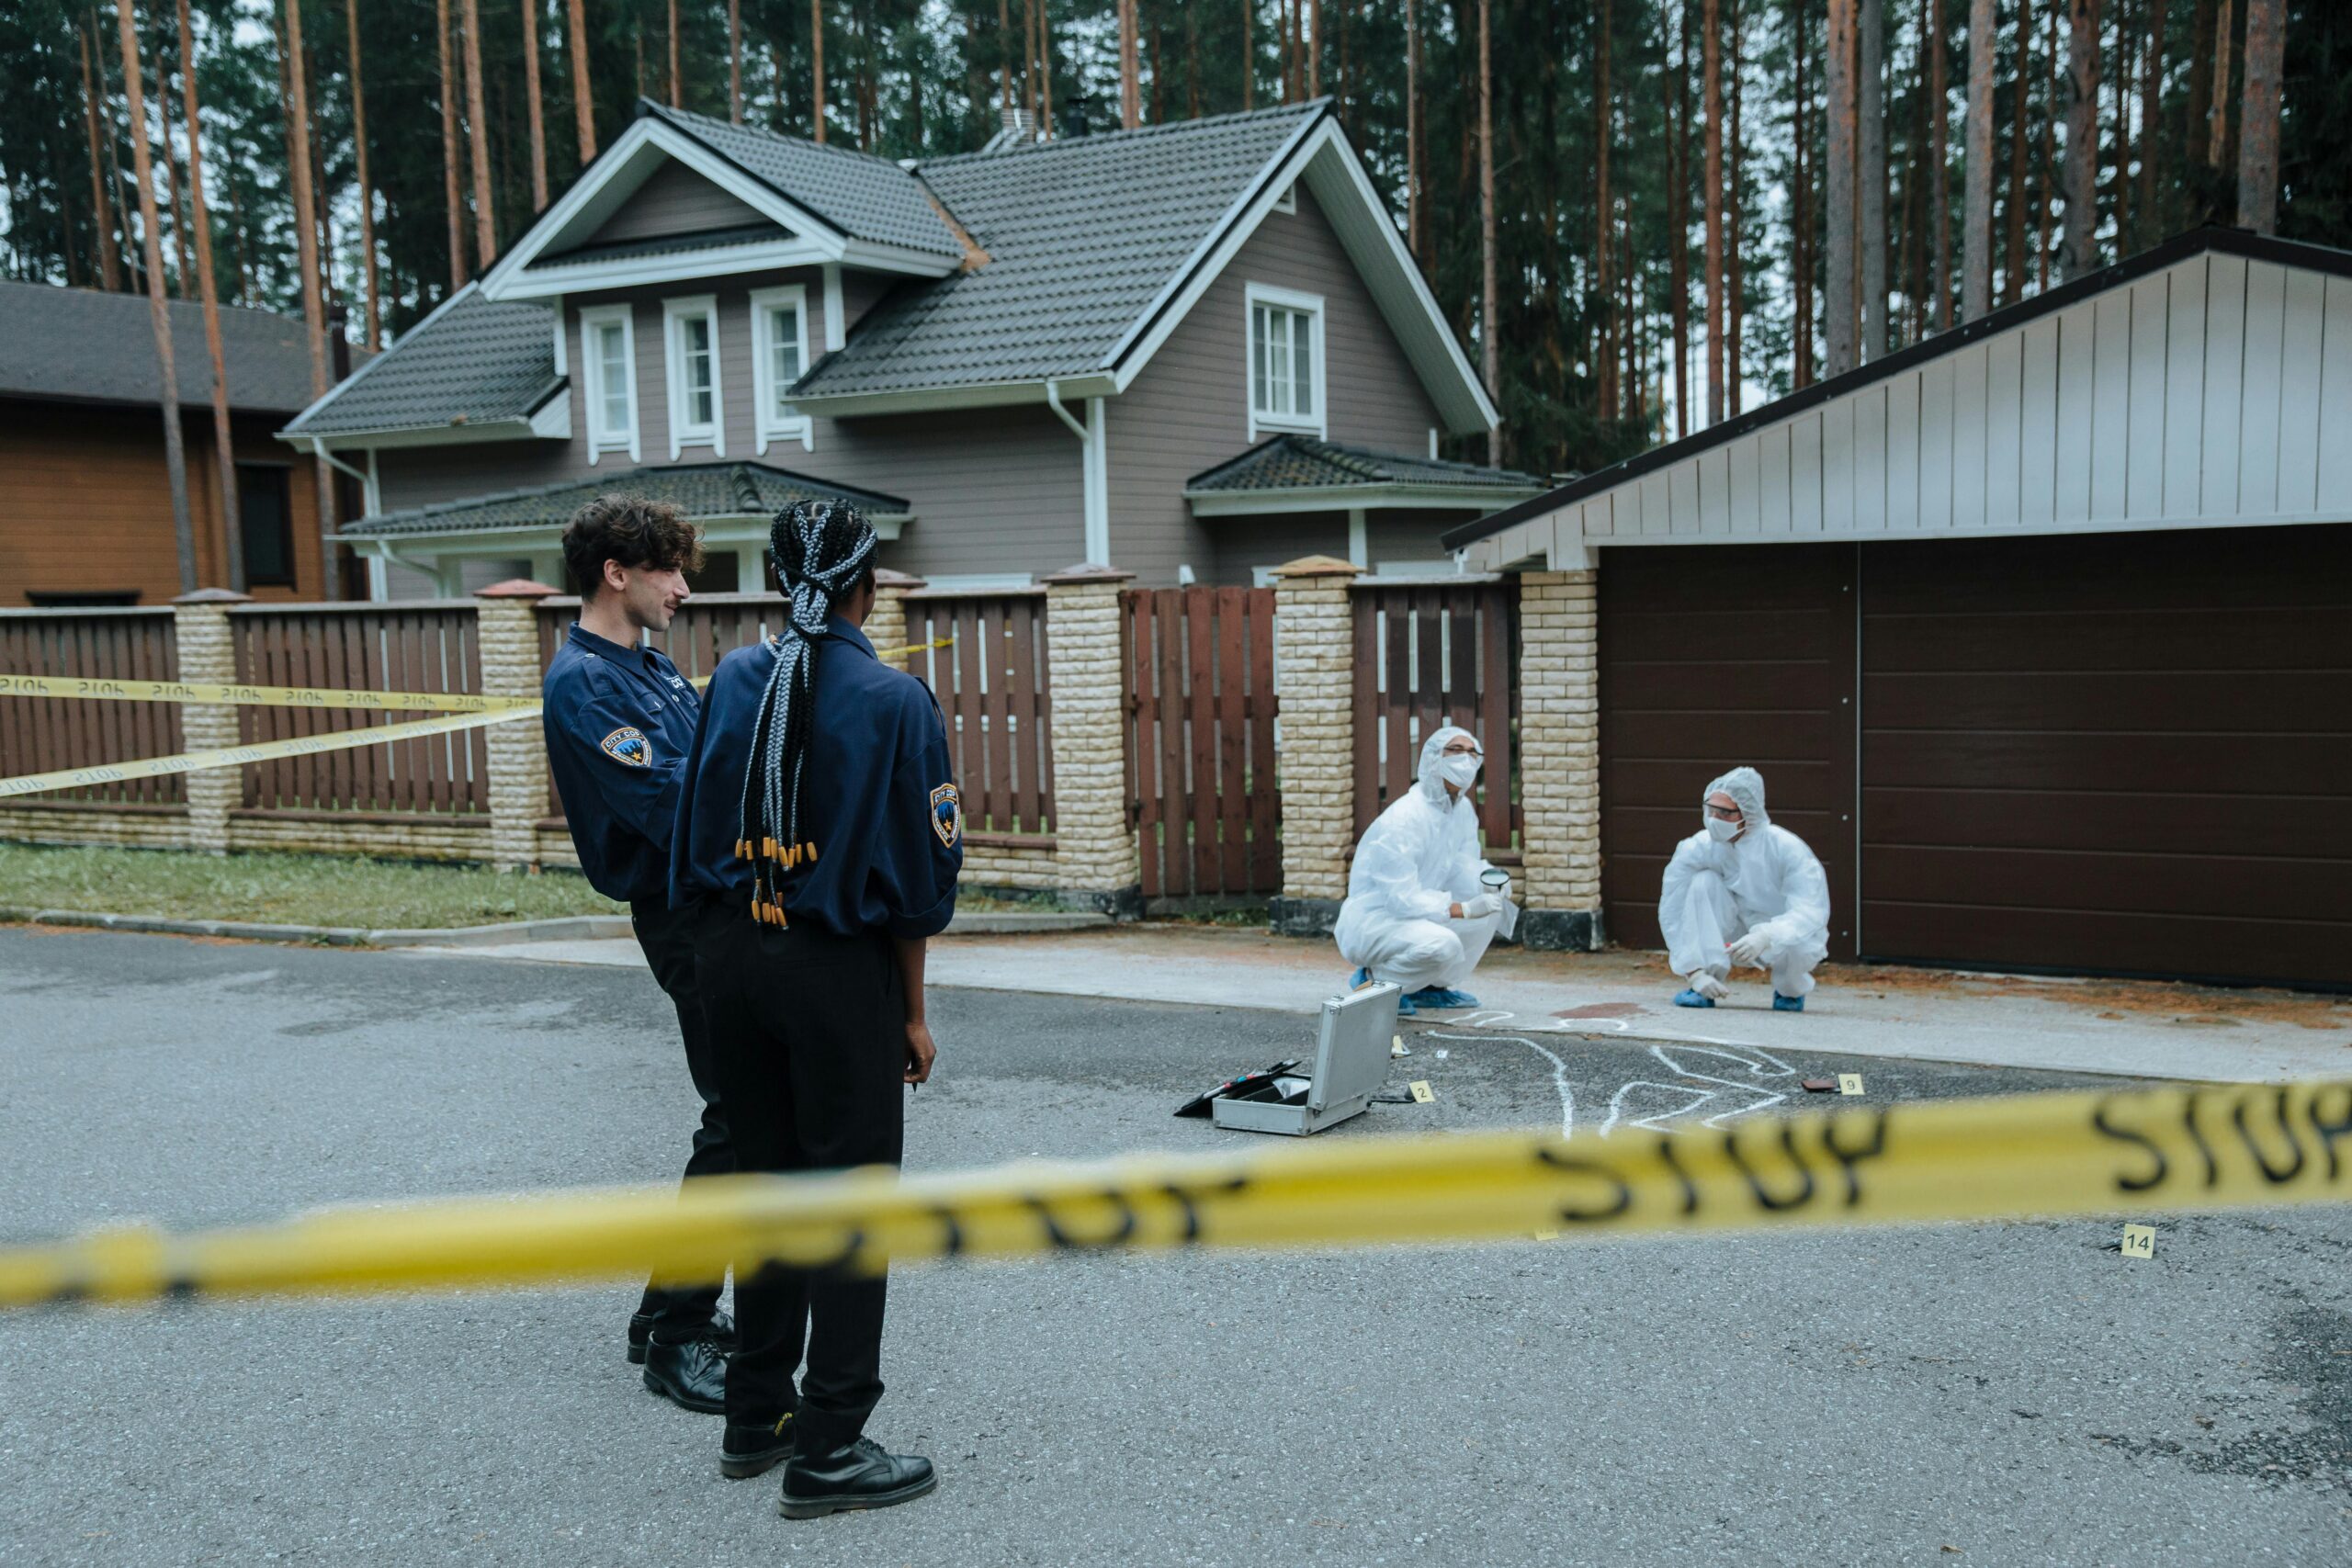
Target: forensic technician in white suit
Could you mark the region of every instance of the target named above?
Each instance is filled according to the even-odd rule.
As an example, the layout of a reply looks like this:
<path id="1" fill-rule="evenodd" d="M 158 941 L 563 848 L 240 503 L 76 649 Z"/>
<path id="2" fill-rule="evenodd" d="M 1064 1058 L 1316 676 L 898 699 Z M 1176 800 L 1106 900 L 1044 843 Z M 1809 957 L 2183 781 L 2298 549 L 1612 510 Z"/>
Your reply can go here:
<path id="1" fill-rule="evenodd" d="M 1758 967 L 1770 971 L 1774 1010 L 1801 1011 L 1815 983 L 1812 972 L 1826 956 L 1829 903 L 1826 875 L 1818 859 L 1797 835 L 1771 823 L 1765 809 L 1764 783 L 1755 768 L 1736 767 L 1709 784 L 1702 799 L 1702 829 L 1679 842 L 1664 874 L 1658 918 L 1673 970 L 1688 981 L 1674 1001 L 1683 1007 L 1710 1008 L 1728 993 L 1724 982 L 1735 967 Z"/>
<path id="2" fill-rule="evenodd" d="M 1507 934 L 1517 912 L 1509 903 L 1509 883 L 1479 853 L 1476 807 L 1470 794 L 1483 766 L 1483 753 L 1471 732 L 1449 725 L 1435 729 L 1422 744 L 1415 784 L 1385 809 L 1358 843 L 1335 933 L 1342 959 L 1357 967 L 1351 984 L 1392 981 L 1406 991 L 1399 1009 L 1476 1007 L 1477 999 L 1461 989 L 1499 928 Z"/>

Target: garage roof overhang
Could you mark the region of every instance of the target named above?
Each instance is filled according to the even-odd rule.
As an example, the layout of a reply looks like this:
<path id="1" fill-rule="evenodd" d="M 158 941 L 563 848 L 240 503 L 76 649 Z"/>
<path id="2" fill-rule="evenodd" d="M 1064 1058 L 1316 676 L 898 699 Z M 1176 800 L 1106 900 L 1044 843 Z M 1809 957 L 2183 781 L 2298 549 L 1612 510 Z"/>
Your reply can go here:
<path id="1" fill-rule="evenodd" d="M 2352 253 L 2227 230 L 2201 229 L 1688 438 L 1657 448 L 1444 535 L 1472 570 L 1579 569 L 1600 547 L 2000 536 L 2335 522 L 2352 513 Z"/>

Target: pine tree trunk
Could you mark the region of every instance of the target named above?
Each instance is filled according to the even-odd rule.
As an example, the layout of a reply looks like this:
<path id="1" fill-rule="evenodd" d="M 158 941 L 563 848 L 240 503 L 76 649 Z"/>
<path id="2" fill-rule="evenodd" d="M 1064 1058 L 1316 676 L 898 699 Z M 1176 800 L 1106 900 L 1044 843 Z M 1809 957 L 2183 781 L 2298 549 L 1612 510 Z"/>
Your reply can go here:
<path id="1" fill-rule="evenodd" d="M 1856 0 L 1828 0 L 1828 113 L 1826 182 L 1826 374 L 1832 378 L 1856 367 L 1858 335 L 1855 262 L 1857 103 L 1855 75 Z"/>
<path id="2" fill-rule="evenodd" d="M 197 68 L 187 0 L 176 0 L 175 7 L 185 124 L 189 128 L 188 182 L 192 224 L 195 233 L 195 260 L 211 377 L 211 406 L 227 586 L 242 593 L 246 587 L 232 424 L 202 160 L 200 107 Z"/>
<path id="3" fill-rule="evenodd" d="M 1614 418 L 1617 406 L 1617 378 L 1613 284 L 1613 213 L 1610 191 L 1611 146 L 1613 130 L 1613 108 L 1611 99 L 1611 6 L 1603 0 L 1597 49 L 1595 109 L 1596 171 L 1595 305 L 1600 316 L 1599 344 L 1594 363 L 1599 403 L 1604 418 Z"/>
<path id="4" fill-rule="evenodd" d="M 1203 109 L 1199 57 L 1197 6 L 1187 6 L 1184 9 L 1188 111 L 1189 118 L 1196 119 L 1202 117 Z"/>
<path id="5" fill-rule="evenodd" d="M 326 335 L 322 262 L 317 228 L 318 202 L 313 180 L 312 146 L 307 100 L 306 58 L 300 29 L 300 0 L 285 0 L 283 47 L 288 84 L 288 131 L 292 143 L 289 163 L 302 284 L 303 309 L 311 369 L 312 398 L 323 397 L 332 383 Z M 330 581 L 336 550 L 336 508 L 332 468 L 314 456 L 312 465 L 318 491 L 318 516 L 322 536 L 322 592 Z"/>
<path id="6" fill-rule="evenodd" d="M 1707 383 L 1706 415 L 1709 426 L 1720 423 L 1724 417 L 1723 147 L 1724 100 L 1722 91 L 1718 0 L 1702 0 L 1702 94 L 1705 118 L 1703 193 L 1706 379 Z"/>
<path id="7" fill-rule="evenodd" d="M 2065 177 L 2065 213 L 2061 269 L 2062 281 L 2084 276 L 2098 265 L 2096 242 L 2098 180 L 2098 105 L 2100 73 L 2098 0 L 2069 0 L 2069 91 Z"/>
<path id="8" fill-rule="evenodd" d="M 1744 269 L 1741 246 L 1741 123 L 1744 41 L 1739 0 L 1731 0 L 1731 65 L 1725 230 L 1726 259 L 1725 390 L 1727 417 L 1736 418 L 1741 413 Z"/>
<path id="9" fill-rule="evenodd" d="M 1934 217 L 1935 235 L 1932 271 L 1933 307 L 1931 318 L 1934 330 L 1940 333 L 1951 327 L 1953 282 L 1951 274 L 1951 250 L 1949 179 L 1949 90 L 1944 0 L 1928 0 L 1931 44 L 1929 114 L 1931 118 L 1930 158 L 1931 176 L 1930 202 Z M 1985 227 L 1989 232 L 1989 183 L 1986 188 Z"/>
<path id="10" fill-rule="evenodd" d="M 1241 39 L 1242 108 L 1246 113 L 1254 107 L 1254 82 L 1255 73 L 1253 27 L 1256 0 L 1241 0 L 1242 22 Z"/>
<path id="11" fill-rule="evenodd" d="M 1420 40 L 1416 0 L 1405 0 L 1407 133 L 1407 178 L 1408 250 L 1418 260 L 1422 256 L 1422 219 L 1421 111 L 1419 84 Z"/>
<path id="12" fill-rule="evenodd" d="M 494 198 L 490 175 L 490 127 L 484 106 L 482 58 L 478 0 L 462 0 L 463 29 L 463 65 L 468 139 L 470 153 L 476 256 L 485 270 L 497 259 Z"/>
<path id="13" fill-rule="evenodd" d="M 2225 169 L 2230 124 L 2229 99 L 2235 28 L 2233 0 L 2222 0 L 2214 30 L 2213 53 L 2214 62 L 2206 162 L 2216 171 Z"/>
<path id="14" fill-rule="evenodd" d="M 2212 51 L 2205 42 L 2213 37 L 2215 21 L 2215 0 L 2196 0 L 2189 29 L 2189 74 L 2181 141 L 2182 156 L 2189 160 L 2201 160 L 2205 153 L 2214 93 Z M 2195 212 L 2202 208 L 2201 195 L 2196 192 L 2192 178 L 2187 211 Z"/>
<path id="15" fill-rule="evenodd" d="M 463 204 L 458 166 L 456 96 L 458 89 L 452 59 L 449 0 L 436 0 L 439 86 L 451 293 L 464 287 L 468 275 L 464 242 Z"/>
<path id="16" fill-rule="evenodd" d="M 94 226 L 96 232 L 102 286 L 107 291 L 120 291 L 123 286 L 121 263 L 117 245 L 113 202 L 109 200 L 98 120 L 98 96 L 94 82 L 91 60 L 91 31 L 77 26 L 81 57 L 86 131 L 94 208 Z"/>
<path id="17" fill-rule="evenodd" d="M 1012 113 L 1012 37 L 1010 22 L 1009 0 L 998 0 L 1000 73 L 1000 106 L 1001 118 L 1009 123 Z"/>
<path id="18" fill-rule="evenodd" d="M 1135 130 L 1141 124 L 1141 103 L 1137 30 L 1138 21 L 1135 0 L 1118 0 L 1117 14 L 1119 52 L 1121 122 L 1123 129 Z"/>
<path id="19" fill-rule="evenodd" d="M 178 164 L 172 142 L 171 73 L 167 56 L 159 45 L 156 64 L 157 116 L 160 131 L 169 223 L 174 241 L 176 294 L 183 299 L 188 299 L 193 267 L 187 229 L 184 218 Z"/>
<path id="20" fill-rule="evenodd" d="M 2008 195 L 2002 296 L 2002 304 L 2015 304 L 2020 297 L 2026 260 L 2026 221 L 2029 188 L 2027 157 L 2030 102 L 2028 88 L 2032 62 L 2031 0 L 2019 0 L 2011 100 L 2012 112 L 2009 140 Z"/>
<path id="21" fill-rule="evenodd" d="M 741 30 L 740 0 L 728 0 L 729 123 L 741 124 L 742 118 L 741 68 Z M 533 0 L 525 0 L 527 10 Z"/>
<path id="22" fill-rule="evenodd" d="M 521 0 L 523 55 L 533 211 L 535 215 L 545 210 L 549 202 L 537 23 L 538 0 Z"/>
<path id="23" fill-rule="evenodd" d="M 826 84 L 823 49 L 825 29 L 822 0 L 811 0 L 812 86 L 812 110 L 813 140 L 820 144 L 825 144 L 827 138 Z"/>
<path id="24" fill-rule="evenodd" d="M 1972 0 L 1969 28 L 1970 69 L 1965 137 L 1962 317 L 1973 321 L 1990 312 L 1992 294 L 1993 152 L 1994 82 L 1996 44 L 1994 0 Z M 2021 211 L 2021 191 L 2014 177 L 2022 152 L 2013 152 L 2013 175 L 2010 203 L 2013 220 Z M 2014 105 L 2018 150 L 2022 148 L 2024 101 L 2020 91 Z M 2014 279 L 2018 244 L 2012 239 L 2008 274 Z"/>
<path id="25" fill-rule="evenodd" d="M 1669 255 L 1670 315 L 1673 336 L 1676 434 L 1678 439 L 1689 436 L 1690 413 L 1688 207 L 1690 167 L 1689 104 L 1690 39 L 1688 0 L 1676 0 L 1678 52 L 1674 91 L 1667 105 L 1670 119 L 1667 149 L 1668 175 L 1667 235 Z"/>
<path id="26" fill-rule="evenodd" d="M 1308 27 L 1306 43 L 1306 96 L 1310 98 L 1321 96 L 1319 61 L 1322 35 L 1320 24 L 1320 0 L 1306 0 Z"/>
<path id="27" fill-rule="evenodd" d="M 1488 394 L 1499 409 L 1498 341 L 1499 337 L 1496 197 L 1492 133 L 1491 0 L 1478 0 L 1478 121 L 1482 265 L 1482 298 L 1481 339 L 1484 378 Z M 1502 436 L 1499 423 L 1487 431 L 1488 466 L 1500 467 L 1502 460 Z"/>
<path id="28" fill-rule="evenodd" d="M 567 0 L 567 32 L 571 65 L 571 73 L 579 162 L 582 168 L 594 160 L 597 152 L 593 107 L 593 92 L 584 14 L 584 0 Z"/>
<path id="29" fill-rule="evenodd" d="M 345 17 L 354 121 L 354 141 L 359 203 L 359 231 L 363 260 L 365 293 L 364 342 L 370 353 L 380 348 L 379 275 L 374 222 L 374 192 L 369 177 L 368 150 L 358 26 L 358 0 L 346 0 Z M 187 0 L 178 0 L 184 12 Z M 193 163 L 190 182 L 195 183 Z"/>
<path id="30" fill-rule="evenodd" d="M 1813 188 L 1816 172 L 1811 150 L 1812 122 L 1810 118 L 1811 90 L 1805 68 L 1811 42 L 1805 17 L 1805 0 L 1792 0 L 1795 185 L 1791 262 L 1794 299 L 1792 385 L 1801 390 L 1813 380 Z M 1678 368 L 1678 385 L 1683 380 Z"/>
<path id="31" fill-rule="evenodd" d="M 142 232 L 147 294 L 159 369 L 159 406 L 164 423 L 168 479 L 182 592 L 193 592 L 198 584 L 173 341 L 164 291 L 159 215 L 154 197 L 138 40 L 132 13 L 132 0 L 116 0 L 129 112 L 134 133 L 130 138 Z"/>
<path id="32" fill-rule="evenodd" d="M 2143 62 L 2141 116 L 2142 152 L 2137 203 L 2142 238 L 2151 241 L 2163 239 L 2165 226 L 2160 211 L 2154 173 L 2163 140 L 2158 132 L 2168 0 L 2152 0 L 2148 46 Z"/>
<path id="33" fill-rule="evenodd" d="M 668 97 L 671 107 L 683 107 L 683 91 L 680 52 L 680 25 L 677 0 L 668 0 L 666 15 Z M 470 7 L 474 0 L 469 0 L 469 37 L 472 36 Z"/>
<path id="34" fill-rule="evenodd" d="M 2046 290 L 2050 285 L 2050 271 L 2055 249 L 2055 198 L 2052 190 L 2057 180 L 2056 130 L 2058 119 L 2057 85 L 2060 73 L 2057 26 L 2063 0 L 2046 0 L 2044 14 L 2046 26 L 2042 83 L 2042 141 L 2041 164 L 2036 175 L 2037 193 L 2033 209 L 2037 248 L 2037 288 Z"/>
<path id="35" fill-rule="evenodd" d="M 1884 0 L 1859 0 L 1858 73 L 1860 120 L 1860 200 L 1862 338 L 1860 354 L 1864 362 L 1880 358 L 1889 350 L 1888 285 L 1889 233 L 1887 220 L 1888 164 L 1885 130 Z"/>
<path id="36" fill-rule="evenodd" d="M 2276 233 L 2278 187 L 2280 89 L 2285 25 L 2284 0 L 2248 0 L 2236 216 L 2237 225 L 2266 235 Z"/>

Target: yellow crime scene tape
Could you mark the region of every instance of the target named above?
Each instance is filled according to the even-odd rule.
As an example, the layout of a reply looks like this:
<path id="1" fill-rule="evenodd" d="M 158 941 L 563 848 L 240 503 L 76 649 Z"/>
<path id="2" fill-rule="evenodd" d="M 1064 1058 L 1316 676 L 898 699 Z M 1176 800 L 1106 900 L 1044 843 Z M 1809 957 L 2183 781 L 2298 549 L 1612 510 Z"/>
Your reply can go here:
<path id="1" fill-rule="evenodd" d="M 709 1279 L 770 1258 L 800 1269 L 869 1272 L 896 1261 L 1181 1248 L 1283 1249 L 1526 1239 L 1532 1234 L 1716 1233 L 2336 1202 L 2352 1198 L 2352 1082 L 2042 1095 L 1831 1111 L 1635 1135 L 1489 1134 L 1352 1138 L 1202 1155 L 1137 1155 L 1086 1165 L 1031 1163 L 967 1173 L 901 1177 L 883 1169 L 803 1178 L 733 1176 L 673 1187 L 544 1193 L 317 1212 L 282 1224 L 175 1236 L 143 1225 L 105 1230 L 61 1244 L 0 1251 L 0 1307 L 227 1295 L 287 1295 L 524 1286 L 619 1278 Z"/>
<path id="2" fill-rule="evenodd" d="M 288 739 L 1 778 L 0 798 L 235 766 L 422 738 L 537 716 L 542 708 L 539 698 L 465 694 L 381 693 L 338 689 L 121 681 L 0 674 L 0 694 L 230 705 L 397 710 L 452 710 L 452 716 L 362 728 Z M 877 656 L 888 658 L 952 645 L 953 637 L 877 651 Z M 707 675 L 689 682 L 700 689 L 709 682 Z"/>

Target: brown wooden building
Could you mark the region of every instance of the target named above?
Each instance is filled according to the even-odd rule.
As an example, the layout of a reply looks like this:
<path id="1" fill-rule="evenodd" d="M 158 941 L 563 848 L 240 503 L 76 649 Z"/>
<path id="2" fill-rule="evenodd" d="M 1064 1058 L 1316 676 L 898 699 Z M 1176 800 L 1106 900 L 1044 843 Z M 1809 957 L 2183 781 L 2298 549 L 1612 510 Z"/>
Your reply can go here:
<path id="1" fill-rule="evenodd" d="M 159 375 L 148 303 L 143 296 L 0 282 L 0 605 L 161 604 L 182 592 L 158 397 Z M 248 592 L 261 601 L 345 598 L 345 582 L 322 575 L 314 460 L 277 440 L 274 433 L 311 401 L 310 361 L 300 318 L 227 306 L 220 310 Z M 199 304 L 173 300 L 170 310 L 199 586 L 231 586 L 210 406 L 210 369 Z"/>

